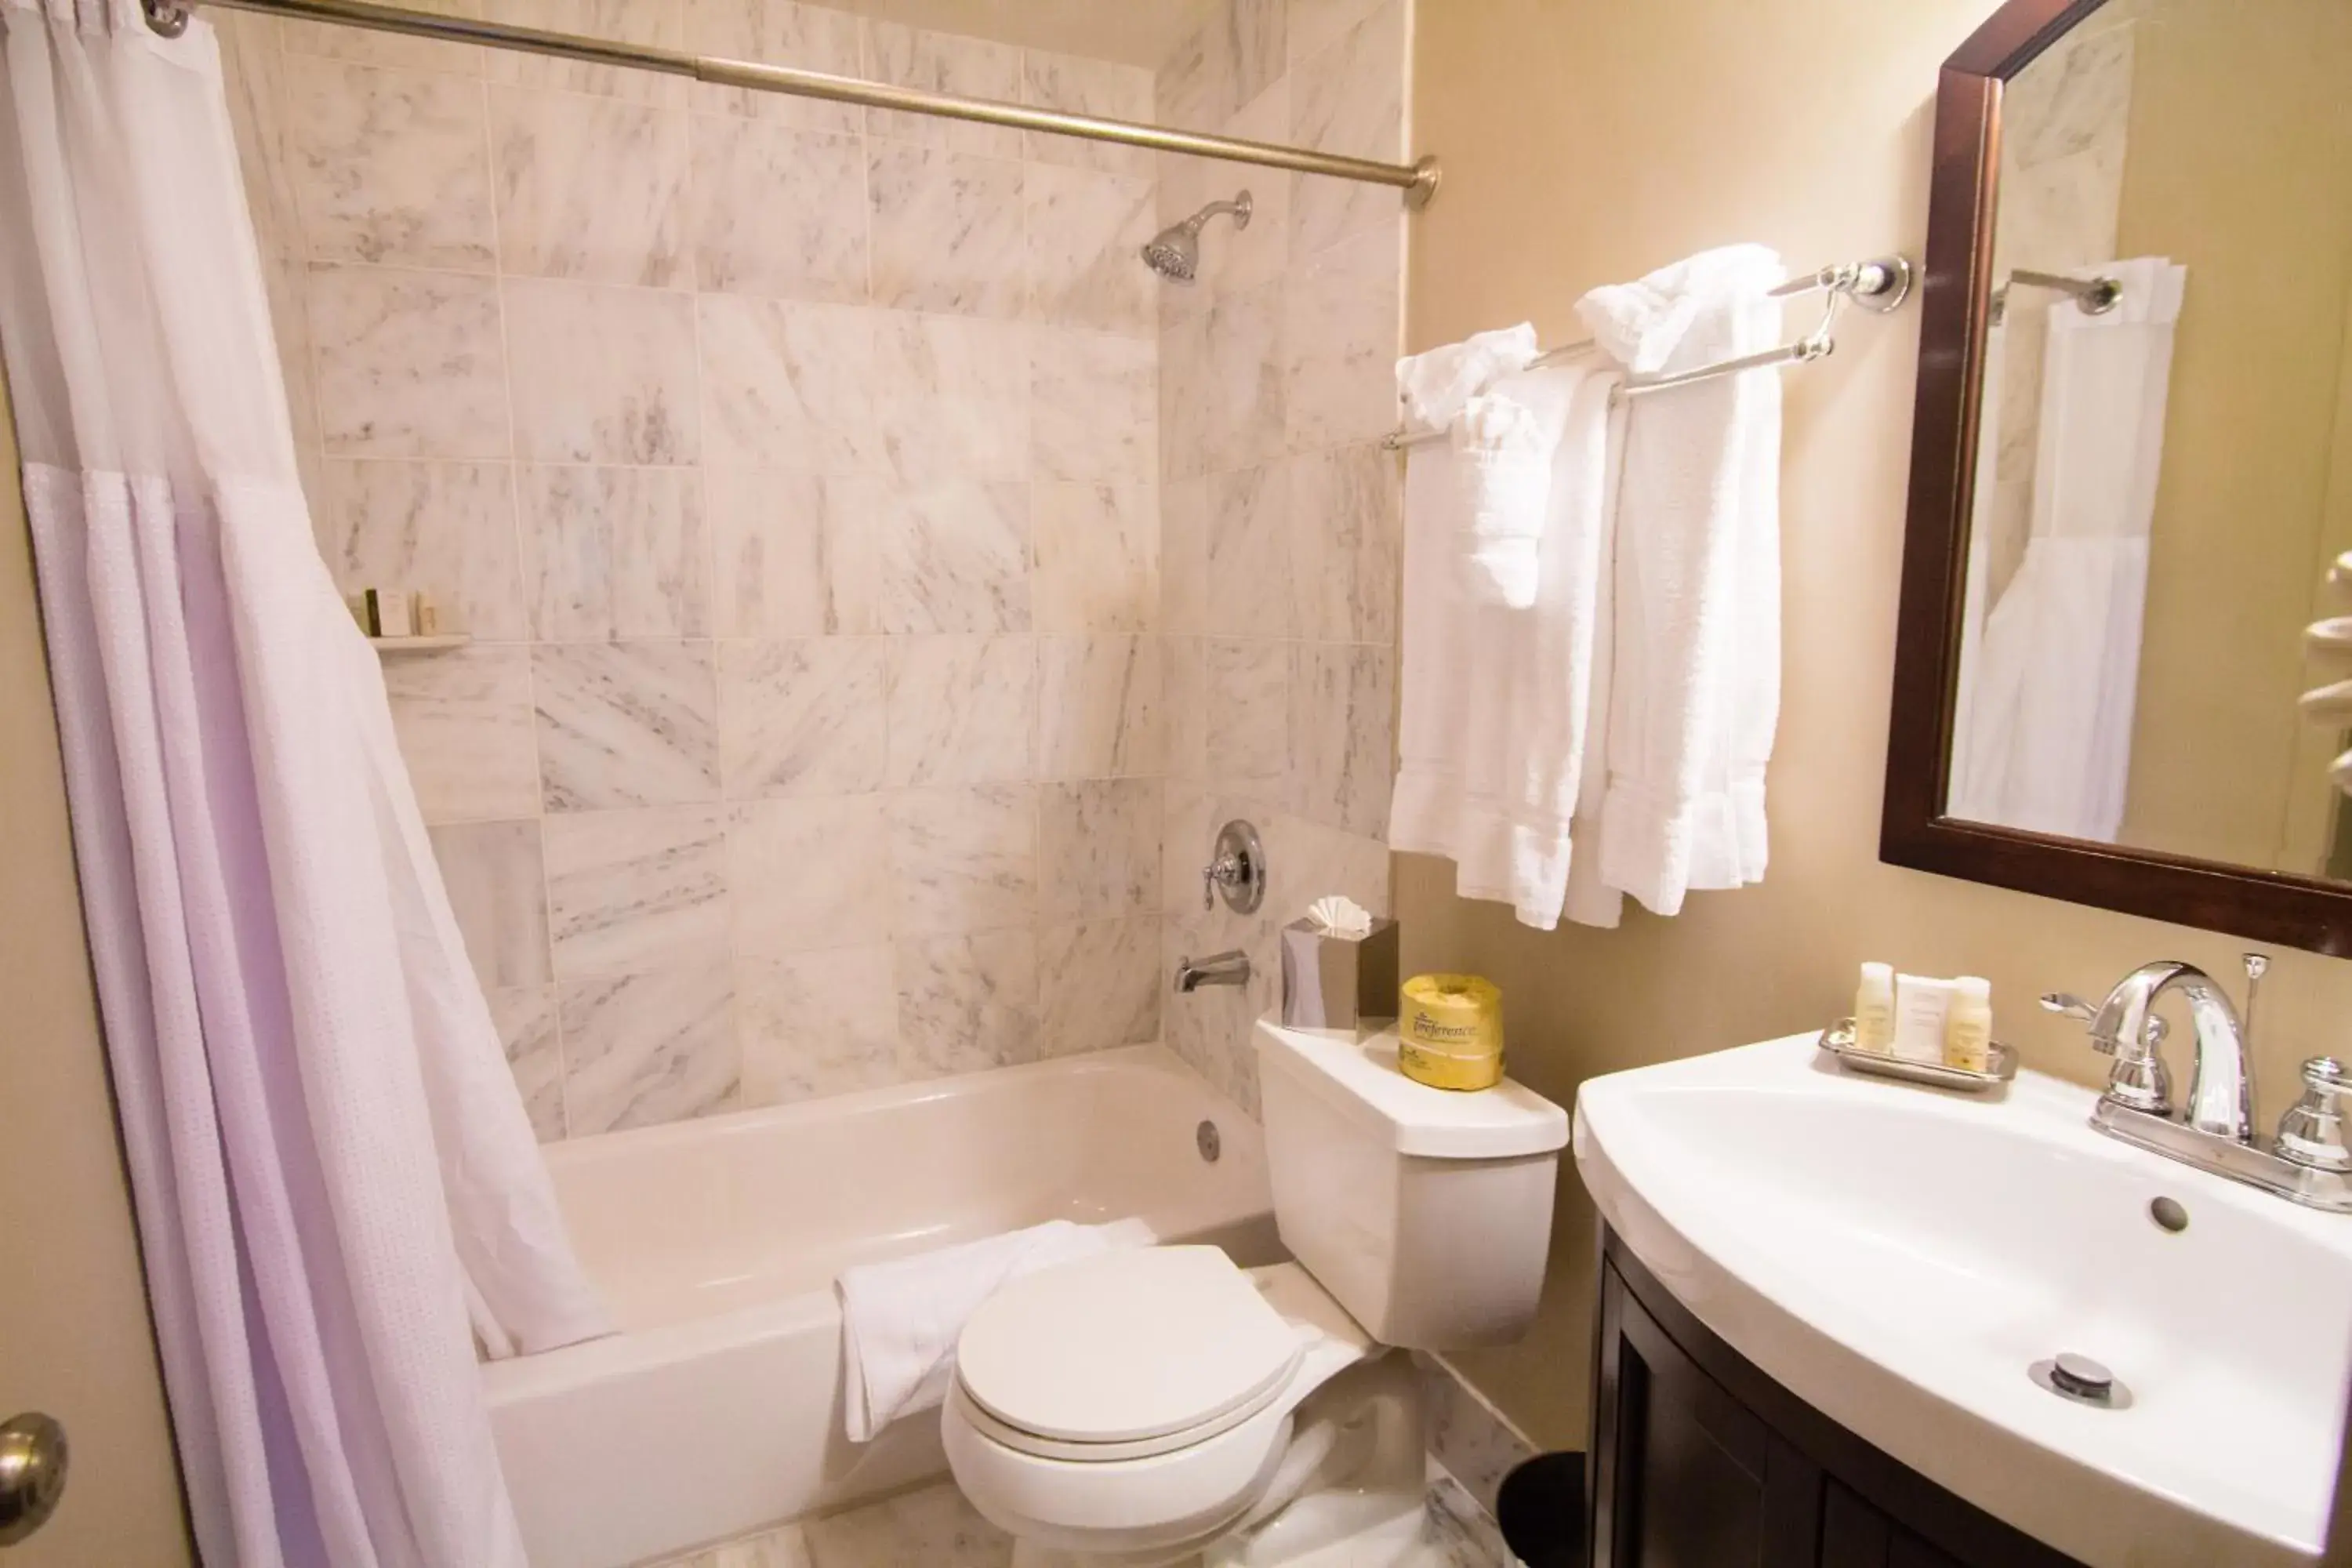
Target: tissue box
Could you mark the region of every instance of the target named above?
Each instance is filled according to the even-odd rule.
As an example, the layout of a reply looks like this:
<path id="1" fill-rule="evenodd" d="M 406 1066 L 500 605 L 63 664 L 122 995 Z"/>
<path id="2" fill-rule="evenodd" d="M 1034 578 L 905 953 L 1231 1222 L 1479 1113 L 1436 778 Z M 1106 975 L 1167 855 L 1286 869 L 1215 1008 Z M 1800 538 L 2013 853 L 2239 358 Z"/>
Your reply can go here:
<path id="1" fill-rule="evenodd" d="M 1311 919 L 1302 918 L 1281 929 L 1282 1025 L 1286 1027 L 1332 1031 L 1360 1039 L 1391 1024 L 1398 1015 L 1400 930 L 1393 919 L 1375 919 L 1369 932 L 1360 937 L 1338 936 L 1324 931 Z"/>

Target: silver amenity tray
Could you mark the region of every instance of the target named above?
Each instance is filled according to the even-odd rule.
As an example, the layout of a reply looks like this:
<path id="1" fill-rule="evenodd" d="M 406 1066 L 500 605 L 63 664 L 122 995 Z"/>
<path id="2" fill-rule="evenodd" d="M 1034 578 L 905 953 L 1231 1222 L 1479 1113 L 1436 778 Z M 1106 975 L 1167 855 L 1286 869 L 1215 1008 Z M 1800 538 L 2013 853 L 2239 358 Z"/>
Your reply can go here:
<path id="1" fill-rule="evenodd" d="M 1940 1063 L 1923 1062 L 1861 1050 L 1855 1047 L 1853 1020 L 1849 1017 L 1838 1020 L 1822 1032 L 1817 1042 L 1819 1048 L 1846 1067 L 1861 1072 L 1972 1092 L 1985 1092 L 2013 1079 L 2018 1068 L 2018 1056 L 2012 1047 L 1996 1040 L 1989 1044 L 1991 1069 L 1981 1073 Z"/>

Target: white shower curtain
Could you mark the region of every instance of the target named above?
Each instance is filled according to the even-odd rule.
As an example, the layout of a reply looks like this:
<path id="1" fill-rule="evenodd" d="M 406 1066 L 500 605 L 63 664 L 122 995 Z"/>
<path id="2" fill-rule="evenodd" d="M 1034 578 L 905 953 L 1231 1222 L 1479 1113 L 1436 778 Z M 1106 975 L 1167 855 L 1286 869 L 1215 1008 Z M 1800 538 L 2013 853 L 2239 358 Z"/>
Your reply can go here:
<path id="1" fill-rule="evenodd" d="M 164 1372 L 199 1549 L 209 1568 L 307 1564 L 519 1568 L 524 1558 L 492 1442 L 472 1342 L 501 1353 L 546 1348 L 604 1331 L 607 1321 L 571 1253 L 544 1168 L 440 882 L 393 734 L 380 673 L 312 543 L 210 28 L 199 22 L 176 42 L 151 35 L 131 0 L 0 0 L 0 339 L 16 407 L 87 917 Z"/>
<path id="2" fill-rule="evenodd" d="M 1982 611 L 1984 531 L 1972 529 L 1958 709 L 1947 812 L 1956 817 L 2103 842 L 2116 840 L 2125 813 L 2152 520 L 2160 468 L 2173 336 L 2184 296 L 2186 268 L 2146 257 L 2091 269 L 2118 279 L 2123 293 L 2112 310 L 2093 316 L 2063 300 L 2051 308 L 2042 372 L 2030 534 L 2021 562 L 1996 606 Z"/>

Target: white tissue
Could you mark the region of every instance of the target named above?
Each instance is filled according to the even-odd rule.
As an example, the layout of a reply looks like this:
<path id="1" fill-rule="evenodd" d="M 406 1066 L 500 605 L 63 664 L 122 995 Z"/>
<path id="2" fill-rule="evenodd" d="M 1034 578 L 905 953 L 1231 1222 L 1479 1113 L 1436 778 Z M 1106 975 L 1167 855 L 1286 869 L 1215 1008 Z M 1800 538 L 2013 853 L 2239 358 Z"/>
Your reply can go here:
<path id="1" fill-rule="evenodd" d="M 1373 918 L 1369 911 L 1344 896 L 1335 894 L 1318 899 L 1307 908 L 1307 916 L 1325 934 L 1345 938 L 1361 938 L 1370 934 Z"/>

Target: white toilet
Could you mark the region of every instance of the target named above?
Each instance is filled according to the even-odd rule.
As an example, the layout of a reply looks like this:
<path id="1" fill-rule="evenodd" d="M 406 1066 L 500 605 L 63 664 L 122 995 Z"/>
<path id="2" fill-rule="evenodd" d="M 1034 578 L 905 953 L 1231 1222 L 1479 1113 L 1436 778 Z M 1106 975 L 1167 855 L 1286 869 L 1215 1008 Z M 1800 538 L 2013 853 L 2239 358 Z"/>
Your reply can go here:
<path id="1" fill-rule="evenodd" d="M 1295 1563 L 1334 1543 L 1417 1521 L 1423 1493 L 1423 1427 L 1412 1366 L 1391 1347 L 1439 1350 L 1512 1341 L 1533 1318 L 1545 1270 L 1557 1167 L 1570 1128 L 1563 1110 L 1512 1081 L 1469 1095 L 1416 1085 L 1397 1071 L 1393 1036 L 1363 1045 L 1260 1022 L 1256 1034 L 1265 1137 L 1279 1235 L 1297 1262 L 1244 1271 L 1216 1247 L 1175 1246 L 1112 1254 L 1045 1270 L 1006 1285 L 971 1317 L 958 1343 L 957 1380 L 942 1413 L 945 1449 L 959 1486 L 976 1509 L 1019 1542 L 1016 1563 L 1095 1562 L 1144 1568 L 1202 1552 L 1211 1564 Z"/>

